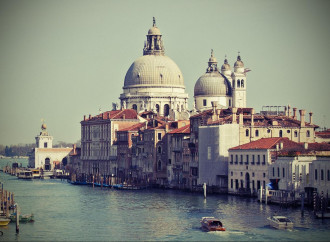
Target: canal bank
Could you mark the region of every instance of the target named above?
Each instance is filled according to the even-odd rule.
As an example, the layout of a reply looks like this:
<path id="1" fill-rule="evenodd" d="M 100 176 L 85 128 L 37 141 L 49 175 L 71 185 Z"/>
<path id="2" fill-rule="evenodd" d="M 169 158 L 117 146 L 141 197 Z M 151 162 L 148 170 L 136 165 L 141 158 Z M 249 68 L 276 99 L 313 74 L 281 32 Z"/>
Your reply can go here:
<path id="1" fill-rule="evenodd" d="M 0 178 L 6 189 L 15 193 L 15 201 L 20 204 L 22 213 L 33 213 L 35 217 L 35 223 L 21 224 L 19 236 L 15 232 L 15 226 L 11 225 L 0 229 L 5 233 L 0 240 L 7 241 L 52 241 L 56 240 L 63 241 L 113 241 L 142 240 L 207 241 L 216 240 L 255 241 L 294 240 L 298 241 L 315 240 L 327 241 L 330 227 L 330 221 L 314 219 L 312 211 L 306 211 L 302 218 L 300 209 L 286 208 L 280 208 L 274 205 L 259 204 L 256 199 L 224 195 L 208 195 L 205 201 L 203 194 L 190 193 L 168 190 L 125 190 L 103 189 L 99 187 L 75 186 L 57 179 L 24 181 L 0 172 Z M 282 231 L 273 229 L 268 225 L 267 218 L 276 212 L 291 218 L 295 223 L 294 230 Z M 214 216 L 220 218 L 227 230 L 225 233 L 203 232 L 200 227 L 200 219 L 205 216 Z"/>

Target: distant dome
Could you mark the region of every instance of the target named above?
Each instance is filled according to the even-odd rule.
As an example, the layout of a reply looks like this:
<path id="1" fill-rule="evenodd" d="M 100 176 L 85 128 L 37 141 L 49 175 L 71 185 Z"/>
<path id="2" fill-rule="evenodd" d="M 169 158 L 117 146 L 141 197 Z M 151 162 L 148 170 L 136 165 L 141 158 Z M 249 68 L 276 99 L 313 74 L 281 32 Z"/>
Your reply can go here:
<path id="1" fill-rule="evenodd" d="M 243 68 L 244 66 L 244 64 L 241 60 L 240 54 L 239 56 L 238 54 L 237 60 L 234 64 L 234 67 L 239 68 Z"/>
<path id="2" fill-rule="evenodd" d="M 194 96 L 204 95 L 207 96 L 225 96 L 229 94 L 228 84 L 226 79 L 218 72 L 209 72 L 211 73 L 206 73 L 199 78 L 196 83 L 194 89 Z"/>
<path id="3" fill-rule="evenodd" d="M 124 87 L 141 86 L 145 85 L 146 86 L 158 85 L 165 86 L 184 86 L 184 81 L 183 76 L 181 71 L 174 61 L 170 58 L 166 56 L 160 55 L 144 55 L 133 62 L 126 74 L 124 83 Z"/>
<path id="4" fill-rule="evenodd" d="M 46 124 L 43 123 L 41 127 L 42 130 L 46 130 L 47 128 Z"/>
<path id="5" fill-rule="evenodd" d="M 228 63 L 227 58 L 226 60 L 225 58 L 224 63 L 221 67 L 221 71 L 230 71 L 231 69 L 229 64 Z"/>
<path id="6" fill-rule="evenodd" d="M 155 26 L 151 28 L 150 28 L 148 32 L 148 35 L 161 35 L 161 33 L 159 29 Z"/>

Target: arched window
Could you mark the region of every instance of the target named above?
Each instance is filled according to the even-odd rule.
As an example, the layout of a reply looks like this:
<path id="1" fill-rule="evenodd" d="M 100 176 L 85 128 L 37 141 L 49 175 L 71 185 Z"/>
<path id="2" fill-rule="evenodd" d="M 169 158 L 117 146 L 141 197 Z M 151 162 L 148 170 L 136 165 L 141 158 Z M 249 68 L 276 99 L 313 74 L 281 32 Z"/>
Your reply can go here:
<path id="1" fill-rule="evenodd" d="M 237 88 L 240 88 L 240 80 L 237 80 Z"/>
<path id="2" fill-rule="evenodd" d="M 279 132 L 279 137 L 282 137 L 283 135 L 283 133 L 281 129 Z"/>
<path id="3" fill-rule="evenodd" d="M 249 134 L 249 129 L 246 129 L 246 135 L 248 138 Z"/>
<path id="4" fill-rule="evenodd" d="M 158 148 L 158 153 L 161 153 L 162 150 L 160 145 Z"/>
<path id="5" fill-rule="evenodd" d="M 241 87 L 244 88 L 244 80 L 241 80 Z"/>
<path id="6" fill-rule="evenodd" d="M 169 114 L 169 106 L 170 105 L 166 104 L 164 106 L 164 116 L 168 116 Z"/>
<path id="7" fill-rule="evenodd" d="M 307 137 L 310 137 L 310 131 L 308 130 L 306 134 Z"/>
<path id="8" fill-rule="evenodd" d="M 231 99 L 229 99 L 229 107 L 231 107 Z"/>
<path id="9" fill-rule="evenodd" d="M 137 110 L 137 106 L 138 105 L 134 104 L 132 106 L 132 110 L 133 108 L 136 112 Z"/>
<path id="10" fill-rule="evenodd" d="M 298 137 L 298 132 L 296 131 L 294 131 L 294 137 Z"/>
<path id="11" fill-rule="evenodd" d="M 255 130 L 255 136 L 258 137 L 259 135 L 259 130 Z"/>
<path id="12" fill-rule="evenodd" d="M 159 113 L 159 106 L 160 105 L 156 104 L 156 112 Z"/>

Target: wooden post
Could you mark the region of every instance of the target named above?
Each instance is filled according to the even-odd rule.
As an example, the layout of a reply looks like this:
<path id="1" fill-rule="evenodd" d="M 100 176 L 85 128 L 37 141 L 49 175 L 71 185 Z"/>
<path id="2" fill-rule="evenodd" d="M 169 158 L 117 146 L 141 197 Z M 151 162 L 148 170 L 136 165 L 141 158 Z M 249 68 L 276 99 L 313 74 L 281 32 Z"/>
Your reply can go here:
<path id="1" fill-rule="evenodd" d="M 263 187 L 261 184 L 260 191 L 260 203 L 262 203 L 262 199 L 263 195 L 262 192 L 263 194 Z"/>
<path id="2" fill-rule="evenodd" d="M 301 194 L 301 216 L 304 216 L 304 204 L 305 194 L 303 191 Z"/>
<path id="3" fill-rule="evenodd" d="M 94 187 L 94 174 L 93 176 L 93 181 L 92 179 L 93 189 Z"/>
<path id="4" fill-rule="evenodd" d="M 266 185 L 265 192 L 265 203 L 267 206 L 267 199 L 268 187 Z"/>
<path id="5" fill-rule="evenodd" d="M 16 233 L 19 233 L 19 209 L 18 204 L 15 204 L 16 210 Z"/>

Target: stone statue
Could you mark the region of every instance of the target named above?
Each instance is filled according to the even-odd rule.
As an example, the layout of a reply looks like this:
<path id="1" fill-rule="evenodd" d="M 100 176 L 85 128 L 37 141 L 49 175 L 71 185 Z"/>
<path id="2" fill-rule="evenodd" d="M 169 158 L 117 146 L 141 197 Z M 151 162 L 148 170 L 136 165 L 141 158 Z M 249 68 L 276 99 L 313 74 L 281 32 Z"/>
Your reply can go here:
<path id="1" fill-rule="evenodd" d="M 126 109 L 126 101 L 124 99 L 123 103 L 122 107 L 124 108 L 122 109 Z"/>

